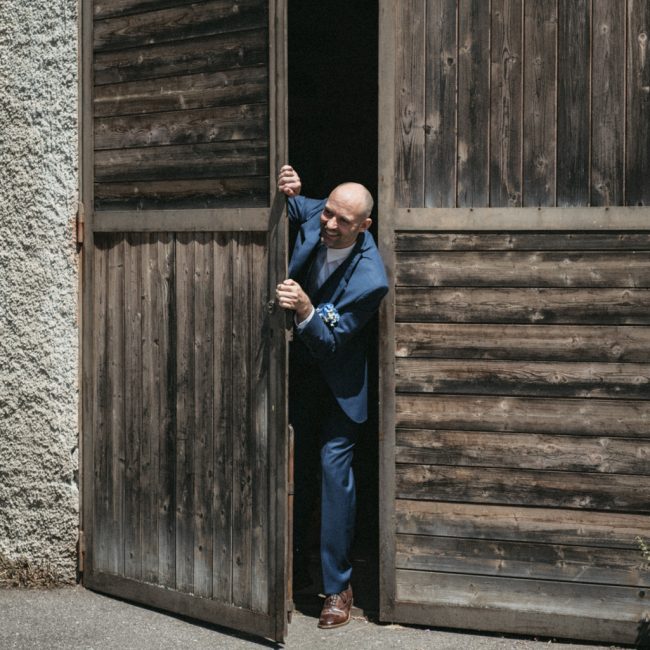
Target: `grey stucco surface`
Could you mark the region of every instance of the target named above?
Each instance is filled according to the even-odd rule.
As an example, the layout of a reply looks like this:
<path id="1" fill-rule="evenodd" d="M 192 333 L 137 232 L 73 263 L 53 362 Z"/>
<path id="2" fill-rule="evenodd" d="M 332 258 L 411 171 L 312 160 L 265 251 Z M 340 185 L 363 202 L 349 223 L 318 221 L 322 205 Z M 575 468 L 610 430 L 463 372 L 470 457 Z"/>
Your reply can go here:
<path id="1" fill-rule="evenodd" d="M 77 0 L 0 0 L 0 553 L 11 558 L 25 557 L 35 564 L 47 563 L 66 579 L 74 579 L 79 497 L 77 484 L 78 388 L 77 256 L 73 230 L 77 203 Z"/>

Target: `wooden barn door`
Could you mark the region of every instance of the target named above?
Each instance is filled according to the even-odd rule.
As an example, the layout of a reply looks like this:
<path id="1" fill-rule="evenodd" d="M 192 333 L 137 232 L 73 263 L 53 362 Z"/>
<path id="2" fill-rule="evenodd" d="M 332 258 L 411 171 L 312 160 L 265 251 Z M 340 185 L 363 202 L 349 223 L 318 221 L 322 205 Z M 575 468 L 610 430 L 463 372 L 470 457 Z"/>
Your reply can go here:
<path id="1" fill-rule="evenodd" d="M 83 2 L 84 67 L 83 196 L 85 211 L 83 314 L 83 580 L 88 587 L 186 615 L 282 641 L 287 622 L 287 459 L 285 315 L 273 303 L 275 285 L 286 273 L 285 199 L 274 192 L 274 179 L 285 156 L 285 3 L 281 0 L 116 0 Z"/>
<path id="2" fill-rule="evenodd" d="M 650 206 L 650 55 L 650 2 L 643 0 L 385 0 L 380 3 L 380 238 L 393 289 L 383 306 L 381 335 L 381 614 L 382 620 L 627 643 L 650 644 L 650 570 L 637 538 L 650 539 Z"/>

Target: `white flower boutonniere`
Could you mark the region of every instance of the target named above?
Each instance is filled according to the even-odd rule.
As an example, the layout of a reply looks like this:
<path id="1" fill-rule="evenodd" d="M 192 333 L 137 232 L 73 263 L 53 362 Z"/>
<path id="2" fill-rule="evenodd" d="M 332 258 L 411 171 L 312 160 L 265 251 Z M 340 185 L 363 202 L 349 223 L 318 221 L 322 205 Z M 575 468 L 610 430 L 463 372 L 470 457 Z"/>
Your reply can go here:
<path id="1" fill-rule="evenodd" d="M 335 327 L 338 323 L 340 319 L 340 315 L 332 303 L 327 303 L 317 307 L 316 312 L 327 326 L 331 329 Z"/>

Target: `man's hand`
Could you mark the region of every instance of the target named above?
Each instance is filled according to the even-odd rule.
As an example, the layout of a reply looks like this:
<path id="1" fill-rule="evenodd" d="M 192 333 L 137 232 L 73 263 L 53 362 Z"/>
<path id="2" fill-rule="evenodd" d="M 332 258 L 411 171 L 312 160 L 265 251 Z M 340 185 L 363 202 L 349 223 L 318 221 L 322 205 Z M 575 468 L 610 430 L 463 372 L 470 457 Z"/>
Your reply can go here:
<path id="1" fill-rule="evenodd" d="M 278 178 L 278 189 L 290 198 L 300 194 L 301 188 L 301 181 L 299 176 L 293 168 L 288 165 L 284 165 L 281 169 Z"/>
<path id="2" fill-rule="evenodd" d="M 291 279 L 287 279 L 277 286 L 276 291 L 276 296 L 279 306 L 285 309 L 294 310 L 296 314 L 296 319 L 299 324 L 311 314 L 313 307 L 309 298 L 298 283 Z"/>

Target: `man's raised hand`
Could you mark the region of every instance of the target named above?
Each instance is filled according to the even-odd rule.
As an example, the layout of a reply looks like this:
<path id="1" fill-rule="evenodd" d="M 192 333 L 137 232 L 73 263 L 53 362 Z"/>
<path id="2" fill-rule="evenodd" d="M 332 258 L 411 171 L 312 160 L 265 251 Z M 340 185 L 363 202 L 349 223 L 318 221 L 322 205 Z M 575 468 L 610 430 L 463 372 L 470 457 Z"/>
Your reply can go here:
<path id="1" fill-rule="evenodd" d="M 301 181 L 299 176 L 295 170 L 289 165 L 284 165 L 281 169 L 278 178 L 278 189 L 289 197 L 293 197 L 299 195 L 301 190 Z"/>

